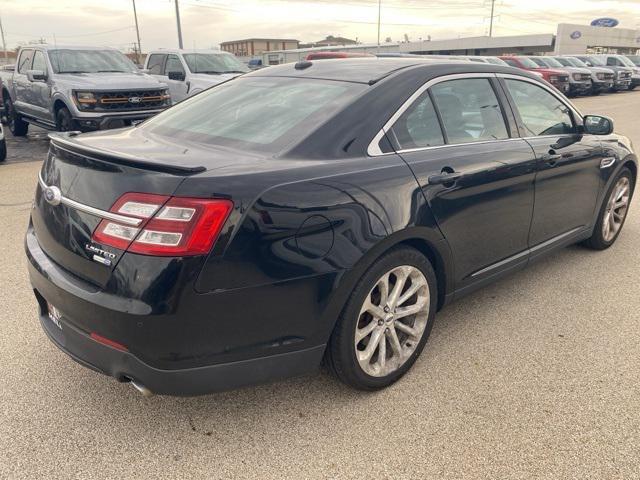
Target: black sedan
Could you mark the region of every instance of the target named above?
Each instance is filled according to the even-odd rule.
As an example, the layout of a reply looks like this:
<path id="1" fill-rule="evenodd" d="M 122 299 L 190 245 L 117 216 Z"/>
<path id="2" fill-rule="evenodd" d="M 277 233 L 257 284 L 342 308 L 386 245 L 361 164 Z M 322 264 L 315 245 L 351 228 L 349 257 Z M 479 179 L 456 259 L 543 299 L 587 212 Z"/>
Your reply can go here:
<path id="1" fill-rule="evenodd" d="M 339 379 L 354 387 L 371 390 L 391 385 L 410 368 L 426 344 L 437 311 L 446 304 L 557 249 L 578 242 L 601 250 L 613 245 L 625 221 L 637 175 L 637 160 L 626 137 L 614 134 L 610 118 L 582 114 L 554 88 L 526 71 L 494 65 L 413 58 L 365 58 L 303 62 L 260 70 L 210 89 L 133 128 L 79 135 L 61 134 L 54 138 L 40 174 L 26 239 L 28 266 L 43 329 L 58 347 L 83 365 L 134 385 L 144 393 L 188 395 L 221 390 L 312 372 L 324 361 Z"/>

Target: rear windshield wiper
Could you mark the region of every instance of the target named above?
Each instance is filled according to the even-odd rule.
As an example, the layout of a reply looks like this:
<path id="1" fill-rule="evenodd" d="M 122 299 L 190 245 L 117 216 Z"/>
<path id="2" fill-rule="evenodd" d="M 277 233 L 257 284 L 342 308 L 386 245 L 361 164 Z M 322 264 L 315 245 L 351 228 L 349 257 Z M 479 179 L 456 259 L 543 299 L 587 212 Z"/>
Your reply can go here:
<path id="1" fill-rule="evenodd" d="M 62 74 L 70 74 L 87 73 L 91 73 L 86 71 L 81 71 L 77 70 L 79 71 L 60 71 L 57 73 Z"/>
<path id="2" fill-rule="evenodd" d="M 234 70 L 230 70 L 222 72 L 223 73 L 247 73 L 246 71 Z"/>
<path id="3" fill-rule="evenodd" d="M 220 74 L 224 72 L 214 71 L 198 71 L 194 73 L 211 74 Z"/>

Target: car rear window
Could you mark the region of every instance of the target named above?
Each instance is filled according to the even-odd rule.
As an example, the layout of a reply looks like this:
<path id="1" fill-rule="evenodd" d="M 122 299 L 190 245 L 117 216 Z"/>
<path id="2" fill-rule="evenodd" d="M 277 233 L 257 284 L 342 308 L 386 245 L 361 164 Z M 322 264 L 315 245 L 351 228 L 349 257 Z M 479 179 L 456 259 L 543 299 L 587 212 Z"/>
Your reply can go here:
<path id="1" fill-rule="evenodd" d="M 302 139 L 344 107 L 366 89 L 367 85 L 344 82 L 294 78 L 252 77 L 241 77 L 214 87 L 163 112 L 138 127 L 153 133 L 200 143 L 220 145 L 233 148 L 275 152 L 280 151 L 286 146 Z"/>

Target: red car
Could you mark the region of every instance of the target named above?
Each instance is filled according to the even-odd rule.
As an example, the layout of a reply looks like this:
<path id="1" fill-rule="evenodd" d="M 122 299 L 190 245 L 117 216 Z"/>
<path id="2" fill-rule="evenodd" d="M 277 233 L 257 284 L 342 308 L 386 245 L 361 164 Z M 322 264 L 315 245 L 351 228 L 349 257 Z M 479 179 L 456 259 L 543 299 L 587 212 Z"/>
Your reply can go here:
<path id="1" fill-rule="evenodd" d="M 569 93 L 570 87 L 568 74 L 564 71 L 550 68 L 542 67 L 526 57 L 522 56 L 501 56 L 500 58 L 511 66 L 536 73 L 541 74 L 544 79 L 560 91 L 565 94 Z"/>
<path id="2" fill-rule="evenodd" d="M 307 55 L 306 60 L 334 59 L 343 58 L 371 57 L 374 57 L 374 55 L 366 53 L 344 52 L 317 52 L 315 53 L 311 53 Z"/>

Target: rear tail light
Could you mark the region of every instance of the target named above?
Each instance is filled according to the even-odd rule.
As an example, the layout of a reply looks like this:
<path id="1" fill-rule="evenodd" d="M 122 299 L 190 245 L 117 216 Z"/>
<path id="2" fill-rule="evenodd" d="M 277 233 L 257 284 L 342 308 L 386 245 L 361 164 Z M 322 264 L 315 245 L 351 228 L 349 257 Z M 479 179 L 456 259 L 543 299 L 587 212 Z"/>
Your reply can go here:
<path id="1" fill-rule="evenodd" d="M 113 220 L 102 220 L 94 232 L 92 240 L 99 243 L 135 253 L 160 256 L 180 256 L 199 255 L 208 253 L 215 242 L 233 206 L 230 200 L 175 197 L 137 193 L 128 193 L 119 198 L 111 209 L 111 212 L 143 220 L 140 226 L 136 227 L 121 224 Z"/>

